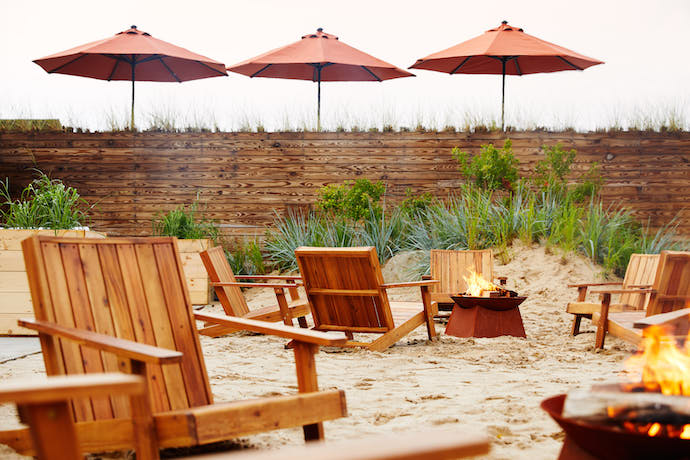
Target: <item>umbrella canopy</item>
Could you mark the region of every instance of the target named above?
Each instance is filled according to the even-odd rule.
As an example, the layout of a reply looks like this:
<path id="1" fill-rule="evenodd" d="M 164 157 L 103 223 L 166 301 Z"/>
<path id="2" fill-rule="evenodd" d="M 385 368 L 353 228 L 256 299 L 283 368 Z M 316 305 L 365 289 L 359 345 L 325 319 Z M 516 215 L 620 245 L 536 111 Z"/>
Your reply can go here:
<path id="1" fill-rule="evenodd" d="M 504 105 L 505 75 L 521 75 L 537 73 L 546 73 L 570 70 L 583 70 L 589 67 L 603 62 L 580 54 L 525 33 L 522 28 L 511 26 L 505 20 L 500 26 L 489 30 L 479 36 L 416 61 L 410 68 L 432 70 L 452 74 L 499 74 L 503 76 L 502 85 L 503 96 L 502 107 L 502 128 L 504 124 Z"/>
<path id="2" fill-rule="evenodd" d="M 50 73 L 58 73 L 107 80 L 127 80 L 132 82 L 132 130 L 134 127 L 134 81 L 180 82 L 211 77 L 227 75 L 224 64 L 153 37 L 148 33 L 140 31 L 134 25 L 129 29 L 118 33 L 112 37 L 90 43 L 32 61 Z"/>
<path id="3" fill-rule="evenodd" d="M 415 76 L 413 74 L 363 52 L 340 41 L 337 36 L 326 33 L 320 27 L 316 33 L 305 35 L 298 41 L 286 46 L 273 50 L 227 68 L 227 70 L 252 77 L 261 77 L 309 80 L 318 83 L 317 104 L 317 117 L 320 130 L 320 82 L 325 81 L 380 81 L 403 77 Z"/>

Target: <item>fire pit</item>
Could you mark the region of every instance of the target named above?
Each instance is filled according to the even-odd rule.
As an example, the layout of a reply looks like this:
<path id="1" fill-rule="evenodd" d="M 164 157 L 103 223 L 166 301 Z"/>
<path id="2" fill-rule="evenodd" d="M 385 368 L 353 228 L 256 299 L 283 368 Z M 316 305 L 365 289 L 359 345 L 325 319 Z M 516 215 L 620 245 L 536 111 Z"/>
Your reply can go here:
<path id="1" fill-rule="evenodd" d="M 494 337 L 506 335 L 521 337 L 526 337 L 522 320 L 518 306 L 527 298 L 523 296 L 518 296 L 517 292 L 500 287 L 483 279 L 480 275 L 471 271 L 471 276 L 465 279 L 468 287 L 466 292 L 451 297 L 455 303 L 446 328 L 445 334 L 460 337 Z"/>
<path id="2" fill-rule="evenodd" d="M 643 458 L 690 459 L 690 341 L 685 339 L 685 345 L 659 327 L 652 326 L 644 330 L 641 350 L 626 361 L 626 368 L 641 376 L 641 380 L 631 383 L 594 386 L 590 392 L 579 391 L 543 400 L 541 406 L 565 431 L 566 435 L 560 459 L 639 459 Z"/>
<path id="3" fill-rule="evenodd" d="M 653 437 L 639 432 L 623 431 L 614 427 L 598 424 L 587 423 L 574 419 L 563 417 L 562 412 L 566 395 L 562 394 L 545 400 L 541 403 L 541 407 L 562 427 L 566 436 L 559 460 L 580 459 L 622 460 L 629 459 L 690 459 L 690 440 L 664 437 Z"/>

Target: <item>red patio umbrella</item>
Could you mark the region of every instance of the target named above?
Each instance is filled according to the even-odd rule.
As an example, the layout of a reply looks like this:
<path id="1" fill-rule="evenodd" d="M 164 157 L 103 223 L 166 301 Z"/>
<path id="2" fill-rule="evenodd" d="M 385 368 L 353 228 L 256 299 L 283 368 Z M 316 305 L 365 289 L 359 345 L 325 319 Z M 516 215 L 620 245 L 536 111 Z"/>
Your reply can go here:
<path id="1" fill-rule="evenodd" d="M 49 73 L 58 73 L 107 80 L 132 80 L 132 97 L 131 128 L 134 129 L 134 81 L 180 82 L 218 76 L 227 76 L 224 64 L 153 37 L 148 33 L 140 31 L 133 24 L 131 28 L 108 38 L 83 45 L 33 61 Z"/>
<path id="2" fill-rule="evenodd" d="M 524 33 L 523 29 L 508 25 L 507 21 L 502 21 L 501 25 L 479 36 L 416 61 L 410 68 L 432 70 L 452 74 L 502 74 L 502 130 L 504 123 L 505 75 L 522 75 L 536 73 L 545 73 L 569 70 L 583 70 L 589 67 L 603 62 L 579 54 L 575 52 Z"/>
<path id="3" fill-rule="evenodd" d="M 340 41 L 337 36 L 326 33 L 320 27 L 316 33 L 304 35 L 301 40 L 280 48 L 275 49 L 227 68 L 227 70 L 252 77 L 265 77 L 317 81 L 317 124 L 320 131 L 320 86 L 322 81 L 380 81 L 397 78 L 414 76 L 413 74 L 367 54 Z"/>

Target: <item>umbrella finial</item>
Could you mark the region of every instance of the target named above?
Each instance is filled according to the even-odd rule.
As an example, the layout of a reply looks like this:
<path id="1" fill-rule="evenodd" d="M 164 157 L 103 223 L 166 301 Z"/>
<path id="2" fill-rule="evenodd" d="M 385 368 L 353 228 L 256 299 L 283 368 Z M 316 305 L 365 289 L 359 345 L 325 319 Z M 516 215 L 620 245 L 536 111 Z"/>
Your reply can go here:
<path id="1" fill-rule="evenodd" d="M 135 25 L 131 25 L 131 29 L 135 29 L 136 31 L 137 27 L 136 25 Z"/>
<path id="2" fill-rule="evenodd" d="M 323 32 L 323 28 L 319 27 L 318 29 L 317 27 L 317 32 Z"/>
<path id="3" fill-rule="evenodd" d="M 501 23 L 504 25 L 507 25 L 508 23 L 508 21 L 507 20 L 503 20 Z"/>

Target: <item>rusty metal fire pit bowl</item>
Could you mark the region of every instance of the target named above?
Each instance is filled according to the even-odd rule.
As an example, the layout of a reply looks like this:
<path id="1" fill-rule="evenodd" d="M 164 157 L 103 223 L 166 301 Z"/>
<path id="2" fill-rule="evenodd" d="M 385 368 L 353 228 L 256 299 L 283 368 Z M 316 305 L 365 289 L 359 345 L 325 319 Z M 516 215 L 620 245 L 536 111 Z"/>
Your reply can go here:
<path id="1" fill-rule="evenodd" d="M 468 296 L 464 295 L 451 296 L 455 303 L 446 328 L 445 334 L 460 337 L 492 337 L 505 336 L 526 337 L 522 320 L 518 306 L 527 298 L 521 297 L 516 295 L 508 295 L 485 297 Z"/>
<path id="2" fill-rule="evenodd" d="M 678 438 L 660 437 L 653 437 L 645 434 L 619 430 L 611 427 L 591 424 L 563 417 L 562 412 L 566 394 L 545 399 L 541 404 L 542 409 L 548 413 L 565 431 L 566 436 L 559 460 L 572 460 L 576 459 L 585 460 L 628 460 L 653 459 L 676 460 L 690 460 L 690 441 Z"/>
<path id="3" fill-rule="evenodd" d="M 462 308 L 466 308 L 468 309 L 477 306 L 496 311 L 503 311 L 512 309 L 518 307 L 527 298 L 523 296 L 515 296 L 511 297 L 507 296 L 495 297 L 477 297 L 471 296 L 459 295 L 457 296 L 451 296 L 455 303 Z"/>

